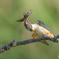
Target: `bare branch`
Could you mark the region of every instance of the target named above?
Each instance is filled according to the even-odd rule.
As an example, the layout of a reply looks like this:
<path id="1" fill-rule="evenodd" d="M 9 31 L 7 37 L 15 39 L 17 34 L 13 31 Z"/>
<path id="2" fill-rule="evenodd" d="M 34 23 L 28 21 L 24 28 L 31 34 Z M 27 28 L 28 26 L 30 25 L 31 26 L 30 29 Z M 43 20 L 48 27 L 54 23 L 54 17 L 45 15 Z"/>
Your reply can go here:
<path id="1" fill-rule="evenodd" d="M 4 45 L 5 46 L 0 47 L 0 54 L 6 52 L 8 49 L 9 51 L 11 47 L 20 46 L 18 45 L 23 45 L 36 42 L 40 42 L 42 40 L 49 40 L 54 42 L 55 44 L 55 42 L 58 43 L 59 41 L 59 35 L 56 36 L 52 38 L 52 37 L 45 36 L 47 37 L 43 36 L 38 38 L 34 38 L 22 41 L 18 41 L 14 40 L 8 44 Z"/>

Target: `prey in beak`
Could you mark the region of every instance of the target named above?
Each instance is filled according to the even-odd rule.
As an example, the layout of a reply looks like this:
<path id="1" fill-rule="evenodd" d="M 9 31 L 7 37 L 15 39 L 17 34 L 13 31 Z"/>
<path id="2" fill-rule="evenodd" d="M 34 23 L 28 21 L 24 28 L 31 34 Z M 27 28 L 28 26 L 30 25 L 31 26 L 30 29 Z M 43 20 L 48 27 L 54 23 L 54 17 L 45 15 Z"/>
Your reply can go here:
<path id="1" fill-rule="evenodd" d="M 30 12 L 24 13 L 23 12 L 24 17 L 16 21 L 17 22 L 22 22 L 31 14 L 33 10 L 28 11 Z M 25 19 L 24 20 L 24 18 L 25 18 Z"/>

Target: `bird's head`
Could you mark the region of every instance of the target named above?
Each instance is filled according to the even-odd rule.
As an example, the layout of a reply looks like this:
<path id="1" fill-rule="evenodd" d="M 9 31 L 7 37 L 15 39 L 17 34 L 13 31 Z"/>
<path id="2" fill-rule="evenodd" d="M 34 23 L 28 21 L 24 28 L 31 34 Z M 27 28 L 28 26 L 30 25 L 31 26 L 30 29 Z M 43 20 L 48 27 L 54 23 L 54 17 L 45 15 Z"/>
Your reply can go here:
<path id="1" fill-rule="evenodd" d="M 27 30 L 32 31 L 32 26 L 30 22 L 26 19 L 24 23 L 25 26 Z"/>
<path id="2" fill-rule="evenodd" d="M 39 25 L 37 23 L 33 24 L 31 24 L 26 18 L 24 24 L 26 29 L 30 31 L 34 31 L 34 32 L 38 29 Z"/>

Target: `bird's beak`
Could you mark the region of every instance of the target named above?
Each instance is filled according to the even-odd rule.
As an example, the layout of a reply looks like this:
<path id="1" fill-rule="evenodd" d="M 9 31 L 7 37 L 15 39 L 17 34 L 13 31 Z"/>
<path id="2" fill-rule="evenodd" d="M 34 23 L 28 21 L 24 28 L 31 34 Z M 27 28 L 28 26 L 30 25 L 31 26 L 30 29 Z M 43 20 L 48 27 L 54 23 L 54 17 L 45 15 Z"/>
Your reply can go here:
<path id="1" fill-rule="evenodd" d="M 30 22 L 26 19 L 24 23 L 25 26 L 27 30 L 32 31 L 32 26 Z"/>

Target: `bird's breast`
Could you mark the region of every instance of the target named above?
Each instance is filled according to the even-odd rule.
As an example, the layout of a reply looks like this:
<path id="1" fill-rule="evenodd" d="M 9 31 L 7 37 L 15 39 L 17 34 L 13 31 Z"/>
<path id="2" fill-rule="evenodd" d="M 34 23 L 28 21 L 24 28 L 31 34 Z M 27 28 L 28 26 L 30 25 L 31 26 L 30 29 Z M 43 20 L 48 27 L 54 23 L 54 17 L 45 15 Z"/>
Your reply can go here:
<path id="1" fill-rule="evenodd" d="M 43 27 L 39 26 L 36 31 L 37 34 L 45 35 L 50 31 L 47 30 Z"/>

